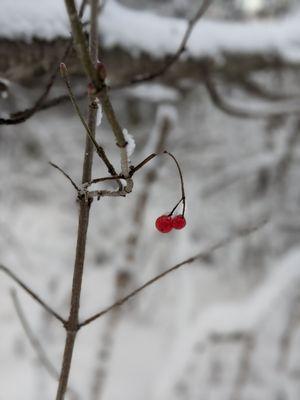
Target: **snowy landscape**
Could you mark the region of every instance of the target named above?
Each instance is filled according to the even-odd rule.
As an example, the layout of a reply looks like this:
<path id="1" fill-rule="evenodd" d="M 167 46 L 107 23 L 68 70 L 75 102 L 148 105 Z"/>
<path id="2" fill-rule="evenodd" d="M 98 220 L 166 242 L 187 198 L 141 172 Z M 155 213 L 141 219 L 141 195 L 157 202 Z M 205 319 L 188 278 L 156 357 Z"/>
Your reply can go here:
<path id="1" fill-rule="evenodd" d="M 77 335 L 66 399 L 76 400 L 298 400 L 300 395 L 300 188 L 299 184 L 300 170 L 300 1 L 214 1 L 193 28 L 184 51 L 173 66 L 159 78 L 116 89 L 119 81 L 116 70 L 123 67 L 121 54 L 144 73 L 150 72 L 147 65 L 163 63 L 177 51 L 194 11 L 202 2 L 172 0 L 147 2 L 106 0 L 99 14 L 100 48 L 118 67 L 107 79 L 112 89 L 109 94 L 127 143 L 126 149 L 131 165 L 136 166 L 150 154 L 167 150 L 176 157 L 183 175 L 186 199 L 186 227 L 163 234 L 154 227 L 157 217 L 170 212 L 182 194 L 176 163 L 165 154 L 160 154 L 133 175 L 133 191 L 125 197 L 95 197 L 91 207 L 80 306 L 79 321 L 84 321 L 167 269 L 192 257 L 197 258 L 150 285 L 128 301 L 80 329 Z M 0 64 L 0 400 L 55 400 L 66 334 L 62 324 L 50 315 L 1 269 L 4 265 L 66 320 L 69 313 L 79 208 L 76 190 L 61 172 L 48 163 L 54 163 L 63 169 L 80 188 L 86 133 L 69 100 L 35 113 L 23 123 L 8 123 L 16 112 L 30 107 L 42 92 L 52 69 L 32 67 L 32 76 L 24 78 L 14 49 Z M 20 46 L 20 65 L 25 62 L 21 46 L 51 46 L 56 40 L 66 44 L 71 32 L 64 0 L 24 1 L 0 0 L 0 54 L 9 47 Z M 96 137 L 119 174 L 124 168 L 108 120 L 99 104 Z M 76 93 L 84 93 L 77 102 L 85 116 L 87 111 L 87 78 L 78 70 L 69 77 Z M 50 100 L 68 93 L 59 76 L 50 92 Z M 94 154 L 93 179 L 108 175 L 98 155 Z M 116 181 L 93 183 L 90 190 L 116 190 Z M 91 8 L 87 5 L 82 20 L 88 25 Z M 49 56 L 45 50 L 36 56 L 44 60 Z M 122 178 L 120 183 L 123 190 L 129 182 Z M 64 63 L 72 68 L 67 58 Z"/>

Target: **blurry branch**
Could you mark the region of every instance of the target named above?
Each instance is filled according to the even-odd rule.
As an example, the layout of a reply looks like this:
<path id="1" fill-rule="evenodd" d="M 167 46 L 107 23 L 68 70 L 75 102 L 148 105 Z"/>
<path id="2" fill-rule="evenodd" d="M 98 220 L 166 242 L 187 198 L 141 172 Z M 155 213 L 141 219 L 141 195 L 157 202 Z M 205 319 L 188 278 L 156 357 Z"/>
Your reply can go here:
<path id="1" fill-rule="evenodd" d="M 25 334 L 28 339 L 40 362 L 51 377 L 57 382 L 59 378 L 59 372 L 52 363 L 49 358 L 46 352 L 38 339 L 35 335 L 25 315 L 16 292 L 13 288 L 10 293 L 12 298 L 13 304 L 20 322 Z M 73 390 L 69 389 L 68 390 L 71 399 L 74 400 L 78 399 L 78 396 Z"/>
<path id="2" fill-rule="evenodd" d="M 256 174 L 269 180 L 275 183 L 282 183 L 287 175 L 296 148 L 297 148 L 296 144 L 300 137 L 300 120 L 297 118 L 291 129 L 284 131 L 284 136 L 277 147 L 273 150 L 268 150 L 242 162 L 236 162 L 231 166 L 225 166 L 220 174 L 212 178 L 202 185 L 201 192 L 202 196 L 209 197 L 216 194 L 220 191 L 228 188 L 228 186 L 242 180 L 250 177 Z"/>
<path id="3" fill-rule="evenodd" d="M 212 253 L 224 247 L 238 239 L 245 237 L 255 232 L 263 227 L 268 221 L 266 218 L 255 225 L 251 226 L 248 225 L 239 227 L 234 229 L 234 232 L 230 235 L 214 242 L 206 246 L 202 251 L 195 255 L 187 259 L 164 271 L 148 281 L 121 299 L 118 300 L 113 304 L 109 306 L 78 324 L 79 329 L 89 324 L 99 318 L 108 313 L 112 310 L 123 305 L 129 300 L 134 297 L 145 289 L 166 276 L 173 272 L 198 260 L 205 259 Z"/>
<path id="4" fill-rule="evenodd" d="M 226 333 L 216 332 L 212 332 L 209 337 L 209 341 L 213 344 L 220 344 L 235 343 L 240 344 L 241 348 L 241 353 L 238 365 L 236 369 L 236 377 L 233 383 L 233 387 L 230 395 L 228 400 L 241 400 L 242 396 L 242 391 L 246 383 L 249 376 L 251 365 L 252 353 L 254 349 L 256 340 L 254 332 L 249 332 L 238 331 L 234 332 Z"/>
<path id="5" fill-rule="evenodd" d="M 196 24 L 206 11 L 213 0 L 204 0 L 197 12 L 188 22 L 187 28 L 176 52 L 171 56 L 167 60 L 158 70 L 133 77 L 129 82 L 125 82 L 114 85 L 110 89 L 116 90 L 136 84 L 153 80 L 160 76 L 164 75 L 179 59 L 181 55 L 186 49 L 186 45 Z M 51 89 L 59 72 L 59 67 L 55 67 L 55 68 L 49 79 L 44 91 L 31 108 L 13 113 L 10 118 L 0 118 L 0 125 L 7 125 L 18 124 L 26 121 L 37 112 L 48 109 L 61 104 L 68 100 L 68 96 L 64 95 L 58 96 L 47 101 L 46 100 Z M 72 48 L 73 43 L 73 39 L 71 39 L 60 62 L 66 60 Z M 80 19 L 82 17 L 87 1 L 88 0 L 83 0 L 80 8 L 79 15 Z M 75 95 L 76 100 L 80 100 L 86 96 L 86 92 L 84 91 Z M 94 76 L 94 74 L 90 68 L 90 64 L 88 61 L 88 67 L 87 71 L 89 76 Z M 101 8 L 102 11 L 103 6 Z"/>
<path id="6" fill-rule="evenodd" d="M 294 103 L 281 103 L 276 105 L 273 109 L 262 111 L 261 110 L 249 111 L 245 108 L 229 103 L 227 101 L 223 95 L 219 92 L 212 78 L 210 73 L 207 71 L 204 75 L 204 84 L 206 88 L 212 102 L 217 108 L 229 115 L 240 118 L 245 119 L 263 119 L 272 116 L 279 116 L 289 114 L 295 114 L 299 113 L 300 108 L 300 104 Z"/>
<path id="7" fill-rule="evenodd" d="M 295 124 L 290 131 L 286 133 L 285 141 L 283 144 L 283 148 L 280 156 L 277 162 L 275 173 L 275 181 L 283 183 L 283 182 L 287 175 L 294 155 L 294 153 L 297 148 L 296 144 L 300 137 L 300 120 L 298 117 Z"/>
<path id="8" fill-rule="evenodd" d="M 277 369 L 280 371 L 286 370 L 288 366 L 289 357 L 291 353 L 294 336 L 300 324 L 300 307 L 299 309 L 300 301 L 300 295 L 298 292 L 292 302 L 291 307 L 289 311 L 287 323 L 280 339 L 279 346 L 279 352 L 278 356 Z"/>
<path id="9" fill-rule="evenodd" d="M 63 317 L 62 317 L 56 312 L 47 304 L 31 289 L 9 269 L 3 265 L 1 263 L 0 265 L 0 269 L 17 284 L 29 295 L 39 304 L 51 315 L 61 322 L 62 322 L 63 326 L 66 322 Z"/>
<path id="10" fill-rule="evenodd" d="M 273 101 L 280 101 L 300 97 L 300 95 L 290 94 L 284 94 L 276 92 L 271 91 L 265 87 L 264 87 L 254 80 L 248 77 L 244 74 L 240 74 L 233 82 L 238 86 L 240 86 L 250 94 L 266 100 Z"/>
<path id="11" fill-rule="evenodd" d="M 195 26 L 199 20 L 205 13 L 212 2 L 212 0 L 203 0 L 201 5 L 193 17 L 187 21 L 187 28 L 176 52 L 168 58 L 164 64 L 159 68 L 156 71 L 138 75 L 132 78 L 127 82 L 121 83 L 116 85 L 111 88 L 115 89 L 120 89 L 136 84 L 144 82 L 150 81 L 165 74 L 179 59 L 182 54 L 186 51 L 186 46 L 188 41 Z"/>
<path id="12" fill-rule="evenodd" d="M 233 385 L 233 389 L 229 400 L 241 400 L 242 396 L 242 391 L 245 386 L 250 373 L 251 365 L 252 354 L 255 346 L 255 338 L 253 334 L 244 335 L 242 343 L 241 356 L 240 355 L 239 365 L 237 368 L 237 373 L 236 378 Z"/>
<path id="13" fill-rule="evenodd" d="M 23 329 L 32 347 L 36 353 L 38 358 L 40 362 L 44 367 L 52 378 L 56 379 L 57 381 L 59 377 L 59 373 L 49 359 L 45 351 L 31 328 L 22 308 L 16 292 L 13 288 L 10 293 L 11 295 L 16 312 Z"/>
<path id="14" fill-rule="evenodd" d="M 28 108 L 24 110 L 13 113 L 9 118 L 0 118 L 0 125 L 12 125 L 22 123 L 30 118 L 37 112 L 45 108 L 46 103 L 45 102 L 54 84 L 56 79 L 59 72 L 59 66 L 56 66 L 55 62 L 55 66 L 41 95 L 37 99 L 31 108 Z M 66 47 L 61 60 L 62 61 L 66 60 L 70 53 L 72 49 L 73 45 L 73 39 L 70 39 Z M 84 12 L 88 0 L 83 0 L 80 7 L 79 14 L 80 19 Z M 53 100 L 49 102 L 47 108 L 49 108 L 50 104 L 54 105 L 59 104 L 62 100 L 62 98 L 57 98 L 55 103 L 53 103 Z M 64 95 L 64 100 L 68 99 Z"/>

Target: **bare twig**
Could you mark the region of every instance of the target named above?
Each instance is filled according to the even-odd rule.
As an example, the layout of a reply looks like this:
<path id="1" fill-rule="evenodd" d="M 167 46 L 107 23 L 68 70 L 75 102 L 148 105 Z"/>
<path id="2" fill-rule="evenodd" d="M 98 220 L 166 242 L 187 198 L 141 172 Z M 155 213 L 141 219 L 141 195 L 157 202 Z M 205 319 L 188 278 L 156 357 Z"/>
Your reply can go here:
<path id="1" fill-rule="evenodd" d="M 153 80 L 165 74 L 179 59 L 182 54 L 186 51 L 186 47 L 187 43 L 196 24 L 199 20 L 205 13 L 212 2 L 212 0 L 203 0 L 201 5 L 193 17 L 187 21 L 187 27 L 177 50 L 174 54 L 169 57 L 163 65 L 156 70 L 156 71 L 138 75 L 132 78 L 127 82 L 121 83 L 113 86 L 112 89 L 120 89 L 136 84 Z"/>
<path id="2" fill-rule="evenodd" d="M 109 160 L 102 146 L 98 144 L 92 133 L 81 112 L 75 97 L 72 90 L 70 82 L 66 65 L 62 62 L 60 65 L 61 74 L 63 78 L 65 83 L 72 103 L 74 108 L 82 123 L 89 138 L 95 147 L 96 151 L 100 158 L 105 164 L 107 166 L 108 172 L 112 175 L 117 175 L 115 169 Z M 98 106 L 96 102 L 95 103 L 96 98 L 90 105 L 90 107 L 95 107 L 97 110 Z"/>
<path id="3" fill-rule="evenodd" d="M 0 265 L 0 269 L 16 283 L 39 304 L 51 315 L 61 322 L 62 322 L 63 326 L 66 322 L 65 319 L 61 316 L 49 306 L 46 302 L 42 300 L 40 296 L 35 293 L 32 289 L 13 273 L 10 269 L 5 266 L 1 264 Z"/>
<path id="4" fill-rule="evenodd" d="M 9 118 L 0 118 L 0 125 L 12 125 L 22 123 L 30 118 L 37 112 L 50 106 L 58 104 L 61 102 L 62 98 L 58 98 L 51 100 L 47 106 L 45 102 L 54 84 L 58 74 L 59 68 L 55 61 L 55 66 L 44 89 L 42 93 L 37 99 L 31 108 L 28 108 L 24 110 L 13 113 Z M 61 59 L 61 63 L 68 58 L 73 46 L 73 39 L 70 39 L 66 47 L 63 55 Z M 80 7 L 79 14 L 79 18 L 81 18 L 84 12 L 86 6 L 87 0 L 83 0 Z M 66 100 L 67 98 L 63 99 Z"/>
<path id="5" fill-rule="evenodd" d="M 175 265 L 159 274 L 142 285 L 121 299 L 120 299 L 113 304 L 109 306 L 78 324 L 78 327 L 81 328 L 86 325 L 90 324 L 92 322 L 108 313 L 112 310 L 123 305 L 129 300 L 134 297 L 142 291 L 156 282 L 173 272 L 198 260 L 205 259 L 209 255 L 217 250 L 222 248 L 236 240 L 242 237 L 247 236 L 263 227 L 267 222 L 267 220 L 264 220 L 251 227 L 247 226 L 236 229 L 234 233 L 229 236 L 223 238 L 211 244 L 206 246 L 202 251 L 191 257 Z"/>
<path id="6" fill-rule="evenodd" d="M 79 213 L 76 250 L 74 266 L 72 287 L 70 303 L 70 310 L 68 319 L 65 325 L 66 329 L 66 337 L 58 387 L 57 389 L 56 400 L 63 400 L 67 389 L 75 342 L 78 330 L 78 319 L 85 257 L 87 234 L 89 222 L 90 208 L 92 200 L 82 195 L 79 199 Z M 91 63 L 97 61 L 98 36 L 97 27 L 97 22 L 98 0 L 90 0 L 91 9 L 90 28 L 90 34 L 89 49 L 83 41 L 82 46 L 87 48 L 82 50 L 87 54 Z M 82 184 L 91 181 L 93 156 L 93 143 L 88 135 L 86 137 L 82 175 Z M 92 106 L 95 101 L 95 96 L 89 93 L 88 127 L 92 137 L 95 137 L 96 128 L 97 108 Z M 78 43 L 78 32 L 74 32 L 74 23 L 76 28 L 80 24 L 74 2 L 65 0 L 71 22 L 75 39 Z M 81 30 L 81 25 L 78 29 Z"/>
<path id="7" fill-rule="evenodd" d="M 184 182 L 182 172 L 179 164 L 176 158 L 173 154 L 167 151 L 164 151 L 164 153 L 169 155 L 174 161 L 175 163 L 179 174 L 181 187 L 181 198 L 177 204 L 175 206 L 169 215 L 172 215 L 173 213 L 181 202 L 181 201 L 183 202 L 183 206 L 182 215 L 186 214 L 185 213 L 186 203 L 185 191 L 184 186 Z"/>
<path id="8" fill-rule="evenodd" d="M 80 190 L 79 188 L 69 175 L 61 168 L 57 165 L 52 162 L 49 162 L 50 165 L 62 173 L 70 182 L 77 192 L 81 191 Z"/>

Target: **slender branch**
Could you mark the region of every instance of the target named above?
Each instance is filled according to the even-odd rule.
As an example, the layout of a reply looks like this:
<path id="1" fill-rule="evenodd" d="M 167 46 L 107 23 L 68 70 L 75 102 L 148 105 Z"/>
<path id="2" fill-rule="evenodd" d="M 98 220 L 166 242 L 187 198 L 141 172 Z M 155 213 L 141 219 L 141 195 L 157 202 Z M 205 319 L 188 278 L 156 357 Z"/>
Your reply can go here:
<path id="1" fill-rule="evenodd" d="M 63 400 L 65 396 L 69 379 L 74 347 L 78 330 L 78 321 L 84 265 L 86 249 L 87 234 L 89 222 L 90 210 L 92 199 L 81 196 L 79 199 L 79 212 L 76 249 L 73 276 L 69 316 L 66 325 L 66 337 L 62 362 L 58 387 L 57 389 L 56 400 Z M 89 48 L 86 47 L 85 41 L 81 45 L 86 48 L 83 50 L 92 64 L 97 61 L 98 38 L 97 25 L 98 0 L 90 0 L 91 9 L 90 28 L 90 35 Z M 82 184 L 91 180 L 92 173 L 93 153 L 93 143 L 90 136 L 86 136 L 83 165 L 82 170 Z M 73 1 L 65 0 L 71 22 L 76 42 L 80 39 L 81 27 Z M 91 92 L 89 96 L 88 127 L 93 139 L 95 136 L 96 128 L 97 108 L 93 106 L 96 98 Z M 77 30 L 74 33 L 74 26 Z M 89 51 L 92 58 L 90 59 Z"/>
<path id="2" fill-rule="evenodd" d="M 65 319 L 61 316 L 42 300 L 40 296 L 35 293 L 32 289 L 13 273 L 10 269 L 5 266 L 1 264 L 0 265 L 0 270 L 1 270 L 16 283 L 29 295 L 39 304 L 51 315 L 61 322 L 62 322 L 63 326 L 66 322 Z"/>
<path id="3" fill-rule="evenodd" d="M 132 188 L 132 182 L 128 176 L 129 172 L 127 151 L 126 150 L 127 143 L 122 129 L 117 118 L 108 95 L 107 87 L 105 83 L 103 75 L 97 71 L 96 66 L 97 59 L 92 60 L 89 53 L 81 23 L 78 17 L 74 0 L 65 0 L 65 2 L 74 38 L 76 45 L 77 53 L 85 70 L 86 75 L 91 81 L 95 89 L 95 92 L 101 101 L 102 107 L 105 114 L 114 134 L 116 142 L 120 150 L 122 173 L 127 178 L 127 191 L 130 192 Z"/>
<path id="4" fill-rule="evenodd" d="M 183 208 L 182 215 L 186 214 L 185 213 L 186 203 L 186 199 L 184 186 L 184 182 L 182 172 L 179 164 L 177 160 L 174 156 L 174 155 L 167 151 L 164 151 L 164 153 L 169 155 L 174 161 L 177 167 L 180 179 L 181 187 L 181 193 L 182 195 L 180 200 L 176 206 L 174 208 L 170 214 L 171 216 L 175 210 L 182 200 L 183 204 Z"/>
<path id="5" fill-rule="evenodd" d="M 187 43 L 196 24 L 206 11 L 213 0 L 204 0 L 202 4 L 196 13 L 188 22 L 187 28 L 176 52 L 171 56 L 167 60 L 161 67 L 155 71 L 133 77 L 129 82 L 125 82 L 114 85 L 110 89 L 116 90 L 140 83 L 153 80 L 166 73 L 179 59 L 181 55 L 186 49 Z M 26 121 L 37 112 L 56 106 L 67 101 L 68 97 L 64 95 L 58 96 L 46 102 L 45 100 L 48 96 L 58 74 L 60 68 L 56 67 L 55 68 L 49 79 L 44 91 L 36 101 L 32 107 L 15 113 L 10 118 L 0 118 L 0 125 L 9 125 L 18 124 Z M 64 62 L 67 58 L 72 48 L 73 43 L 73 39 L 70 39 L 63 56 L 60 62 Z M 79 13 L 79 17 L 81 18 L 87 2 L 87 0 L 83 0 Z M 90 71 L 90 62 L 87 62 L 88 66 L 87 73 L 91 78 L 94 74 L 94 72 Z M 76 99 L 84 98 L 87 93 L 83 92 L 76 95 Z M 80 35 L 80 41 L 86 42 L 85 41 L 84 35 Z M 104 86 L 102 82 L 101 87 Z"/>
<path id="6" fill-rule="evenodd" d="M 223 238 L 211 244 L 206 246 L 202 251 L 191 257 L 175 265 L 159 274 L 142 285 L 124 297 L 118 300 L 114 303 L 88 318 L 77 325 L 80 328 L 87 325 L 108 313 L 112 310 L 123 305 L 129 300 L 134 297 L 145 289 L 166 276 L 173 272 L 198 260 L 205 259 L 212 253 L 226 246 L 239 238 L 247 236 L 255 232 L 263 227 L 269 220 L 265 219 L 254 226 L 246 226 L 235 229 L 234 233 L 229 236 Z"/>
<path id="7" fill-rule="evenodd" d="M 55 105 L 60 103 L 59 97 L 52 100 L 47 104 L 45 102 L 54 84 L 58 74 L 59 68 L 55 61 L 55 66 L 41 95 L 37 99 L 31 108 L 24 109 L 24 110 L 13 113 L 9 118 L 0 118 L 0 125 L 12 125 L 22 123 L 30 118 L 37 112 L 50 106 Z M 67 59 L 72 49 L 73 45 L 73 39 L 70 39 L 66 47 L 60 62 L 62 62 Z M 79 14 L 79 18 L 81 18 L 84 12 L 86 6 L 87 0 L 83 0 L 80 7 Z"/>
<path id="8" fill-rule="evenodd" d="M 79 188 L 69 175 L 61 168 L 57 165 L 52 162 L 49 162 L 50 165 L 62 173 L 70 182 L 77 192 L 81 191 L 80 190 Z"/>
<path id="9" fill-rule="evenodd" d="M 163 65 L 156 70 L 156 71 L 138 75 L 132 78 L 127 82 L 121 83 L 113 86 L 112 89 L 120 89 L 136 84 L 153 80 L 163 75 L 178 61 L 180 57 L 186 50 L 186 46 L 189 39 L 194 28 L 199 20 L 205 13 L 209 7 L 213 0 L 203 0 L 201 5 L 195 14 L 192 18 L 188 20 L 187 28 L 184 34 L 177 50 L 174 54 L 169 57 Z"/>
<path id="10" fill-rule="evenodd" d="M 62 62 L 60 65 L 60 71 L 65 83 L 73 106 L 82 123 L 89 138 L 95 147 L 97 153 L 107 167 L 108 171 L 111 175 L 117 175 L 117 174 L 113 166 L 109 160 L 102 146 L 98 144 L 92 133 L 81 112 L 73 92 L 71 86 L 66 65 Z M 96 105 L 95 103 L 95 107 L 99 107 Z"/>
<path id="11" fill-rule="evenodd" d="M 263 98 L 272 102 L 286 100 L 299 97 L 299 95 L 295 94 L 286 94 L 271 91 L 264 87 L 254 80 L 246 76 L 246 74 L 242 74 L 232 78 L 233 83 L 244 88 L 248 93 L 257 97 Z"/>

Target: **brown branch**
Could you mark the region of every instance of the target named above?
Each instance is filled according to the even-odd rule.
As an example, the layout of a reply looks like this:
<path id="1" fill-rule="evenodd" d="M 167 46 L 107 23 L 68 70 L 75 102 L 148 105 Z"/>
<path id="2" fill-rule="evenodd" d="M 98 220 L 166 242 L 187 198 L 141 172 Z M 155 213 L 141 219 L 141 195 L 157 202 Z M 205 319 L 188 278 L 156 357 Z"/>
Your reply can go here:
<path id="1" fill-rule="evenodd" d="M 188 22 L 187 28 L 176 52 L 171 56 L 167 60 L 160 68 L 155 71 L 140 75 L 133 78 L 128 82 L 117 84 L 111 87 L 112 90 L 116 90 L 136 84 L 153 80 L 160 76 L 165 74 L 179 59 L 182 54 L 186 49 L 186 45 L 196 24 L 206 11 L 213 0 L 204 0 L 197 12 Z M 55 66 L 55 68 L 49 79 L 44 91 L 31 108 L 13 113 L 10 118 L 0 118 L 0 125 L 9 125 L 18 124 L 26 121 L 37 112 L 45 110 L 61 104 L 68 100 L 68 96 L 64 95 L 58 96 L 45 102 L 47 98 L 59 72 L 59 68 Z M 71 39 L 60 62 L 62 62 L 66 60 L 72 48 L 73 40 Z M 112 115 L 110 110 L 111 119 L 114 123 L 116 132 L 119 132 L 118 126 L 115 116 Z M 81 19 L 87 0 L 83 0 L 79 14 Z M 77 100 L 85 97 L 86 93 L 81 91 L 76 97 Z M 100 87 L 106 90 L 103 86 L 103 81 Z M 89 73 L 88 73 L 90 77 L 94 75 Z M 107 97 L 104 93 L 104 100 Z"/>
<path id="2" fill-rule="evenodd" d="M 153 80 L 165 74 L 179 59 L 182 54 L 186 51 L 186 47 L 187 43 L 196 24 L 199 20 L 205 13 L 209 7 L 213 0 L 203 0 L 201 5 L 193 17 L 187 21 L 188 23 L 187 27 L 182 39 L 176 52 L 168 58 L 164 64 L 156 70 L 156 71 L 138 75 L 132 78 L 127 82 L 122 83 L 112 86 L 112 89 L 122 89 L 129 86 L 136 84 Z"/>
<path id="3" fill-rule="evenodd" d="M 5 266 L 1 264 L 0 265 L 0 269 L 17 284 L 29 295 L 39 304 L 51 315 L 58 320 L 64 325 L 66 323 L 65 319 L 61 316 L 49 306 L 46 302 L 42 300 L 40 296 L 35 293 L 32 289 L 13 273 L 10 269 Z"/>
<path id="4" fill-rule="evenodd" d="M 108 171 L 112 175 L 117 175 L 116 171 L 114 167 L 109 160 L 105 152 L 103 147 L 98 144 L 94 136 L 84 118 L 81 112 L 78 104 L 72 90 L 71 84 L 69 79 L 67 67 L 64 63 L 60 63 L 60 68 L 61 74 L 65 83 L 73 106 L 78 116 L 81 121 L 90 140 L 94 146 L 98 155 L 107 167 Z M 89 103 L 89 107 L 92 107 L 98 110 L 98 106 L 96 102 L 96 98 L 94 98 L 93 102 Z"/>
<path id="5" fill-rule="evenodd" d="M 237 76 L 235 80 L 233 77 L 233 82 L 235 85 L 243 87 L 250 94 L 273 102 L 285 100 L 299 97 L 299 95 L 289 95 L 271 91 L 265 87 L 264 87 L 254 80 L 248 77 L 244 74 Z"/>
<path id="6" fill-rule="evenodd" d="M 145 289 L 166 276 L 173 272 L 198 260 L 205 259 L 212 253 L 222 248 L 236 240 L 242 237 L 247 236 L 252 233 L 255 232 L 261 228 L 266 224 L 268 220 L 264 218 L 264 220 L 255 225 L 250 227 L 248 226 L 237 228 L 232 235 L 225 237 L 209 245 L 207 245 L 205 249 L 193 256 L 175 265 L 159 274 L 142 285 L 121 299 L 118 300 L 113 304 L 109 306 L 78 324 L 78 328 L 85 326 L 108 313 L 112 310 L 123 305 L 129 300 L 134 297 Z"/>
<path id="7" fill-rule="evenodd" d="M 92 60 L 87 46 L 81 22 L 78 16 L 74 0 L 65 0 L 65 3 L 68 14 L 73 36 L 75 41 L 77 53 L 84 68 L 86 74 L 92 83 L 95 89 L 95 93 L 101 101 L 103 110 L 112 129 L 112 131 L 115 137 L 116 143 L 120 150 L 122 174 L 126 177 L 127 187 L 127 191 L 131 192 L 133 184 L 129 176 L 129 168 L 127 152 L 126 148 L 127 144 L 123 131 L 117 118 L 110 100 L 105 82 L 105 78 L 96 68 L 97 58 Z"/>
<path id="8" fill-rule="evenodd" d="M 69 175 L 61 168 L 55 164 L 51 162 L 49 162 L 50 165 L 62 173 L 70 182 L 77 192 L 81 191 L 80 190 L 79 188 Z"/>
<path id="9" fill-rule="evenodd" d="M 12 125 L 22 123 L 30 118 L 37 112 L 61 103 L 63 98 L 58 97 L 47 103 L 45 102 L 54 84 L 57 77 L 59 71 L 59 67 L 55 61 L 55 66 L 42 93 L 35 102 L 32 107 L 14 113 L 8 118 L 0 118 L 0 125 Z M 72 49 L 73 45 L 73 39 L 70 39 L 61 58 L 61 62 L 67 59 Z M 87 0 L 83 0 L 80 7 L 79 14 L 79 18 L 81 18 L 84 12 L 86 6 Z M 66 100 L 66 98 L 63 99 Z"/>
<path id="10" fill-rule="evenodd" d="M 65 325 L 66 329 L 66 337 L 58 387 L 57 389 L 56 400 L 63 400 L 67 389 L 75 342 L 78 330 L 78 321 L 85 256 L 86 248 L 87 234 L 89 222 L 91 199 L 82 196 L 78 198 L 79 202 L 79 212 L 76 251 L 75 257 L 70 305 L 69 317 Z M 97 28 L 98 0 L 91 0 L 90 36 L 89 47 L 86 47 L 85 38 L 82 46 L 86 49 L 82 49 L 85 53 L 90 61 L 91 65 L 97 61 L 98 36 Z M 91 181 L 93 157 L 93 143 L 88 135 L 86 137 L 83 166 L 82 169 L 82 184 Z M 82 33 L 80 24 L 74 2 L 65 0 L 69 16 L 71 21 L 73 33 L 78 47 L 78 32 Z M 96 128 L 97 108 L 92 106 L 95 101 L 95 96 L 90 92 L 89 97 L 88 122 L 88 127 L 93 139 L 95 136 Z"/>

